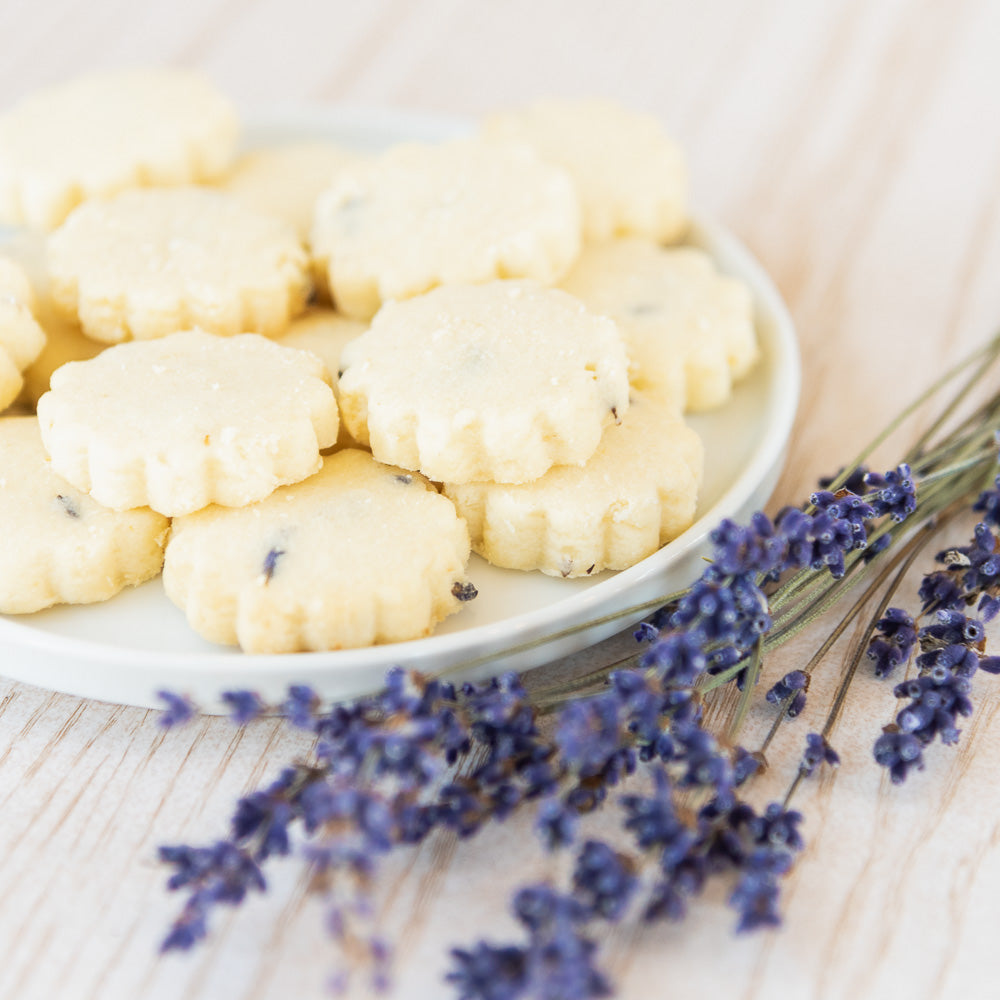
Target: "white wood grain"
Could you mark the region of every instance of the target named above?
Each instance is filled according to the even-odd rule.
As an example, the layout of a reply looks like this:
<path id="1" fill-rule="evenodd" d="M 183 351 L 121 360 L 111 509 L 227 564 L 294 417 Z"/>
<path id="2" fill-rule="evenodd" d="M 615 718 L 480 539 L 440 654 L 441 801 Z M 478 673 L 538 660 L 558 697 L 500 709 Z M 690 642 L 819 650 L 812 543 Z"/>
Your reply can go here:
<path id="1" fill-rule="evenodd" d="M 388 105 L 471 115 L 543 94 L 606 94 L 657 113 L 689 152 L 697 202 L 738 231 L 774 275 L 799 325 L 805 365 L 803 403 L 787 469 L 773 505 L 803 496 L 818 474 L 847 459 L 911 393 L 1000 322 L 1000 59 L 1000 6 L 987 0 L 913 0 L 634 2 L 613 5 L 590 0 L 379 0 L 365 4 L 316 0 L 219 0 L 140 4 L 117 0 L 0 3 L 0 34 L 9 41 L 0 64 L 0 104 L 83 69 L 126 62 L 169 61 L 201 67 L 246 107 L 304 101 Z M 191 956 L 157 958 L 156 946 L 179 902 L 163 892 L 155 845 L 180 841 L 209 842 L 224 833 L 230 803 L 307 748 L 300 737 L 264 721 L 237 735 L 225 720 L 206 719 L 185 730 L 163 733 L 152 713 L 91 703 L 0 681 L 0 996 L 9 1000 L 261 1000 L 320 997 L 336 957 L 294 863 L 279 866 L 270 895 L 219 922 L 207 946 Z M 889 688 L 861 675 L 834 738 L 844 765 L 801 790 L 809 849 L 786 885 L 787 926 L 779 933 L 737 939 L 720 890 L 709 895 L 682 926 L 616 928 L 601 951 L 624 997 L 732 995 L 744 1000 L 771 998 L 993 998 L 1000 994 L 994 938 L 1000 877 L 1000 685 L 988 676 L 976 680 L 977 709 L 956 750 L 933 750 L 926 770 L 902 788 L 891 787 L 870 760 L 870 746 L 895 705 Z M 534 848 L 527 817 L 517 817 L 467 843 L 442 833 L 388 861 L 380 883 L 380 916 L 397 945 L 398 997 L 440 998 L 448 944 L 515 932 L 505 904 L 512 883 L 559 870 Z M 841 645 L 816 677 L 806 718 L 786 728 L 769 753 L 772 769 L 759 781 L 759 800 L 782 793 L 809 728 L 816 728 L 846 649 Z M 820 639 L 810 634 L 773 658 L 769 678 L 803 662 Z M 768 723 L 767 712 L 753 712 L 745 741 L 753 748 Z"/>

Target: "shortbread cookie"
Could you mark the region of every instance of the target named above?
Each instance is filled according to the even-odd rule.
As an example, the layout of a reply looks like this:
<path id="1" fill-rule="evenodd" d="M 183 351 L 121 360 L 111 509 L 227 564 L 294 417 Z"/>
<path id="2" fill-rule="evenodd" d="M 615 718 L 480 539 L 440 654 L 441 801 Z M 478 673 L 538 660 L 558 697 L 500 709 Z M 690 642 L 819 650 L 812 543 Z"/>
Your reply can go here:
<path id="1" fill-rule="evenodd" d="M 566 272 L 578 253 L 580 242 L 580 210 L 570 177 L 560 168 L 541 162 L 527 146 L 478 140 L 459 140 L 437 146 L 407 145 L 395 147 L 365 165 L 346 169 L 319 201 L 311 239 L 316 264 L 326 271 L 333 300 L 341 311 L 361 319 L 371 318 L 384 300 L 407 298 L 448 283 L 480 283 L 502 278 L 532 278 L 551 285 Z"/>
<path id="2" fill-rule="evenodd" d="M 628 406 L 627 360 L 619 333 L 612 320 L 589 313 L 580 302 L 565 293 L 530 282 L 513 282 L 444 286 L 422 296 L 384 306 L 368 331 L 345 347 L 339 388 L 343 418 L 354 439 L 369 445 L 378 460 L 420 471 L 433 480 L 521 482 L 537 478 L 554 464 L 582 464 L 595 451 L 605 426 L 621 418 Z"/>
<path id="3" fill-rule="evenodd" d="M 277 217 L 290 224 L 302 240 L 307 242 L 312 225 L 316 202 L 320 195 L 331 186 L 344 167 L 360 162 L 363 154 L 326 142 L 306 142 L 251 150 L 239 158 L 230 175 L 222 180 L 221 187 L 257 211 Z"/>
<path id="4" fill-rule="evenodd" d="M 748 372 L 758 357 L 751 292 L 740 280 L 719 273 L 707 253 L 693 248 L 662 248 L 646 240 L 625 239 L 587 247 L 562 286 L 594 309 L 615 319 L 625 339 L 630 360 L 630 377 L 637 388 L 680 401 L 690 412 L 716 408 L 730 397 L 733 383 Z"/>
<path id="5" fill-rule="evenodd" d="M 702 446 L 697 434 L 683 423 L 669 404 L 637 395 L 620 425 L 608 427 L 597 451 L 583 467 L 556 467 L 534 482 L 517 485 L 488 483 L 446 484 L 444 490 L 468 525 L 474 550 L 495 565 L 524 570 L 539 569 L 550 575 L 576 577 L 632 566 L 684 531 L 693 521 L 702 472 Z"/>
<path id="6" fill-rule="evenodd" d="M 108 196 L 130 187 L 210 182 L 225 172 L 233 160 L 239 124 L 230 102 L 197 73 L 176 69 L 142 69 L 96 73 L 43 90 L 25 99 L 0 118 L 0 222 L 54 228 L 80 203 L 96 196 Z"/>
<path id="7" fill-rule="evenodd" d="M 300 350 L 307 350 L 314 354 L 323 362 L 332 378 L 335 396 L 339 397 L 338 383 L 341 357 L 344 347 L 367 330 L 367 324 L 346 317 L 328 308 L 314 307 L 292 323 L 287 333 L 276 339 L 275 343 Z M 335 447 L 342 448 L 356 444 L 342 421 Z"/>
<path id="8" fill-rule="evenodd" d="M 4 527 L 4 542 L 0 549 L 0 612 L 7 614 L 30 613 L 58 603 L 88 603 L 106 600 L 121 590 L 156 576 L 160 571 L 169 521 L 147 508 L 115 513 L 56 476 L 46 458 L 35 417 L 0 417 L 0 519 Z"/>
<path id="9" fill-rule="evenodd" d="M 680 150 L 666 134 L 656 119 L 605 100 L 548 100 L 514 111 L 494 115 L 485 121 L 483 131 L 487 137 L 529 142 L 544 160 L 567 168 L 575 181 L 582 205 L 585 239 L 593 242 L 617 236 L 637 235 L 663 242 L 677 241 L 686 230 L 687 172 Z"/>
<path id="10" fill-rule="evenodd" d="M 175 521 L 163 571 L 166 594 L 185 612 L 192 627 L 202 636 L 217 643 L 238 644 L 248 652 L 270 653 L 347 648 L 410 639 L 428 634 L 434 624 L 476 596 L 465 572 L 470 550 L 467 530 L 451 504 L 418 475 L 377 463 L 368 453 L 349 448 L 326 458 L 321 472 L 305 481 L 279 490 L 267 499 L 241 510 L 212 507 Z"/>
<path id="11" fill-rule="evenodd" d="M 150 342 L 133 342 L 108 349 L 90 361 L 66 364 L 52 375 L 52 389 L 39 400 L 38 413 L 43 439 L 55 471 L 105 505 L 117 509 L 147 506 L 169 516 L 187 514 L 213 502 L 236 507 L 262 498 L 281 485 L 302 480 L 320 468 L 319 450 L 335 443 L 338 425 L 337 408 L 323 363 L 309 353 L 280 346 L 254 333 L 221 339 L 201 331 L 188 331 Z"/>
<path id="12" fill-rule="evenodd" d="M 22 388 L 24 370 L 35 361 L 45 345 L 46 338 L 33 313 L 34 297 L 30 282 L 22 267 L 10 258 L 0 256 L 0 410 L 6 409 L 18 396 Z"/>
<path id="13" fill-rule="evenodd" d="M 309 293 L 308 258 L 293 230 L 280 220 L 255 212 L 225 192 L 192 187 L 127 191 L 108 200 L 91 201 L 79 207 L 51 237 L 49 245 L 50 294 L 56 307 L 67 317 L 77 317 L 86 336 L 108 343 L 160 337 L 195 326 L 222 336 L 250 331 L 268 336 L 280 334 L 305 306 Z"/>

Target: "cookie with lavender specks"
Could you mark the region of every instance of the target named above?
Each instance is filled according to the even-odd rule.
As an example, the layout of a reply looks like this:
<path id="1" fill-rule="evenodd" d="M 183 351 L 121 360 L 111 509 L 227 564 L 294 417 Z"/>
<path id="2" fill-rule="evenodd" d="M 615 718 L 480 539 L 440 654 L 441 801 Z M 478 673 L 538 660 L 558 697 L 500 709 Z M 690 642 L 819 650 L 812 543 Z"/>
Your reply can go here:
<path id="1" fill-rule="evenodd" d="M 324 272 L 336 308 L 359 319 L 370 319 L 384 301 L 412 297 L 444 284 L 489 282 L 498 279 L 532 278 L 551 285 L 567 271 L 580 248 L 580 208 L 570 177 L 560 168 L 540 161 L 526 145 L 466 139 L 435 145 L 403 144 L 362 165 L 346 168 L 318 201 L 311 241 L 316 268 Z"/>
<path id="2" fill-rule="evenodd" d="M 307 480 L 281 489 L 258 503 L 237 509 L 213 506 L 174 521 L 164 567 L 164 584 L 168 597 L 184 611 L 192 628 L 209 641 L 238 646 L 254 654 L 350 648 L 427 636 L 436 623 L 477 595 L 465 572 L 470 551 L 468 533 L 450 501 L 439 495 L 423 477 L 378 463 L 366 452 L 350 448 L 326 457 L 321 471 Z"/>
<path id="3" fill-rule="evenodd" d="M 630 378 L 635 388 L 670 399 L 689 411 L 704 411 L 720 406 L 731 396 L 734 384 L 748 373 L 759 356 L 751 291 L 742 281 L 719 272 L 706 252 L 690 247 L 666 248 L 635 237 L 588 246 L 561 285 L 596 311 L 616 320 L 626 343 L 630 361 Z"/>
<path id="4" fill-rule="evenodd" d="M 674 406 L 657 399 L 635 395 L 620 424 L 608 427 L 595 454 L 582 467 L 557 466 L 535 481 L 516 485 L 491 483 L 445 484 L 443 490 L 467 522 L 474 550 L 495 565 L 565 577 L 589 576 L 607 569 L 622 570 L 638 562 L 683 532 L 693 522 L 703 466 L 703 452 L 700 437 L 677 416 Z"/>
<path id="5" fill-rule="evenodd" d="M 114 510 L 148 506 L 170 517 L 192 512 L 211 503 L 238 506 L 263 498 L 279 486 L 308 477 L 321 467 L 320 450 L 335 443 L 338 427 L 337 407 L 324 364 L 310 353 L 280 346 L 254 333 L 224 339 L 200 331 L 187 331 L 157 340 L 116 345 L 91 360 L 65 364 L 52 375 L 52 389 L 40 398 L 37 409 L 43 439 L 56 473 Z"/>
<path id="6" fill-rule="evenodd" d="M 590 313 L 582 303 L 565 293 L 526 280 L 474 285 L 448 285 L 409 300 L 386 304 L 367 331 L 344 348 L 339 389 L 343 419 L 354 439 L 369 446 L 378 460 L 421 472 L 432 480 L 457 483 L 475 481 L 522 482 L 536 478 L 555 464 L 583 464 L 597 448 L 603 429 L 623 416 L 628 407 L 627 359 L 619 331 L 610 319 Z"/>
<path id="7" fill-rule="evenodd" d="M 156 576 L 160 571 L 169 523 L 166 518 L 146 508 L 120 512 L 109 510 L 56 475 L 48 462 L 35 417 L 0 417 L 0 520 L 4 525 L 4 543 L 0 548 L 0 614 L 27 614 L 60 603 L 91 603 L 106 600 L 121 590 Z"/>

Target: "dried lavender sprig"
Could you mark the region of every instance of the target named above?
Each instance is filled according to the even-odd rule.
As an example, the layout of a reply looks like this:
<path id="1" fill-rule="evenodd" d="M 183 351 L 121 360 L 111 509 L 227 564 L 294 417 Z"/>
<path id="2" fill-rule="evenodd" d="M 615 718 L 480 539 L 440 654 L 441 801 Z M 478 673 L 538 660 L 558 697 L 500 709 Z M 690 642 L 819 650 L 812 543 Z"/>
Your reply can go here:
<path id="1" fill-rule="evenodd" d="M 265 886 L 262 866 L 272 857 L 289 853 L 296 839 L 309 842 L 308 860 L 315 884 L 330 892 L 341 875 L 363 887 L 370 882 L 382 855 L 400 845 L 419 842 L 433 829 L 444 826 L 465 835 L 475 831 L 487 817 L 501 818 L 510 807 L 509 789 L 528 796 L 546 783 L 545 759 L 550 750 L 537 737 L 533 711 L 518 680 L 511 676 L 461 688 L 391 670 L 384 691 L 374 697 L 320 711 L 318 698 L 305 687 L 291 689 L 285 712 L 317 737 L 313 761 L 285 769 L 271 785 L 238 801 L 228 838 L 211 848 L 165 847 L 160 858 L 175 868 L 168 887 L 186 890 L 189 899 L 163 945 L 164 949 L 187 948 L 205 936 L 211 912 L 219 905 L 237 905 Z M 445 768 L 475 747 L 482 751 L 471 790 L 461 777 L 445 781 Z M 229 700 L 236 706 L 249 706 L 253 700 L 236 693 Z M 340 937 L 347 938 L 341 912 L 335 922 Z M 372 958 L 382 961 L 384 949 L 371 947 Z M 373 975 L 384 978 L 384 969 L 376 962 Z"/>
<path id="2" fill-rule="evenodd" d="M 1000 607 L 1000 561 L 995 512 L 1000 509 L 1000 476 L 995 490 L 985 490 L 975 505 L 988 516 L 976 526 L 974 538 L 968 546 L 946 550 L 935 557 L 946 569 L 926 574 L 920 593 L 924 600 L 923 613 L 912 621 L 911 629 L 927 614 L 933 612 L 934 620 L 918 629 L 915 636 L 921 652 L 916 658 L 918 676 L 895 687 L 896 696 L 910 699 L 874 744 L 875 761 L 888 769 L 893 783 L 902 783 L 912 770 L 924 767 L 923 752 L 937 737 L 946 745 L 958 742 L 958 718 L 972 713 L 971 678 L 981 669 L 989 673 L 1000 673 L 1000 658 L 985 656 L 985 632 L 982 620 L 968 617 L 964 612 L 976 603 L 985 616 L 992 617 Z M 928 582 L 941 574 L 958 578 L 950 592 L 939 586 L 928 586 Z M 878 660 L 885 640 L 876 634 L 866 648 L 871 658 Z M 879 622 L 884 636 L 889 623 Z"/>
<path id="3" fill-rule="evenodd" d="M 616 922 L 635 909 L 644 921 L 679 920 L 685 915 L 689 898 L 700 894 L 711 875 L 729 871 L 734 879 L 729 901 L 739 915 L 737 930 L 743 932 L 778 925 L 778 880 L 790 869 L 803 845 L 798 829 L 802 816 L 773 803 L 760 815 L 744 803 L 711 801 L 698 812 L 694 827 L 680 818 L 674 790 L 660 765 L 654 765 L 652 793 L 622 796 L 623 830 L 632 839 L 632 853 L 625 853 L 602 841 L 586 841 L 577 855 L 570 889 L 561 892 L 544 883 L 524 887 L 515 895 L 515 912 L 528 933 L 526 943 L 496 945 L 481 940 L 471 949 L 455 949 L 449 980 L 457 987 L 460 1000 L 517 1000 L 528 997 L 594 997 L 607 995 L 608 983 L 593 965 L 594 935 L 600 922 Z M 538 962 L 539 948 L 550 944 L 552 939 L 539 940 L 538 927 L 551 928 L 555 919 L 562 919 L 557 947 L 550 951 L 550 961 Z"/>

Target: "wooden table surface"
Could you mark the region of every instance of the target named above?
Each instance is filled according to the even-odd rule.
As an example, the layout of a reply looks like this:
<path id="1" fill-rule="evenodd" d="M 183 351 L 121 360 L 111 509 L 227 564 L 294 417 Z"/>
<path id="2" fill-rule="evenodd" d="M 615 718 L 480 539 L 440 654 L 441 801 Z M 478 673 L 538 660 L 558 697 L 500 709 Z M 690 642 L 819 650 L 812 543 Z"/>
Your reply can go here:
<path id="1" fill-rule="evenodd" d="M 787 467 L 771 506 L 801 499 L 820 474 L 847 460 L 909 396 L 1000 324 L 1000 7 L 989 0 L 722 0 L 603 3 L 596 0 L 337 0 L 183 0 L 143 4 L 128 0 L 6 0 L 0 6 L 0 107 L 41 85 L 88 69 L 127 62 L 162 62 L 202 68 L 245 109 L 309 101 L 474 115 L 546 94 L 606 95 L 657 114 L 688 151 L 696 204 L 729 225 L 772 273 L 798 325 L 804 365 L 804 391 Z M 242 732 L 214 717 L 165 733 L 153 712 L 84 701 L 0 679 L 0 997 L 12 1000 L 254 1000 L 321 997 L 336 956 L 294 862 L 279 865 L 270 895 L 217 922 L 208 945 L 188 956 L 157 958 L 157 945 L 179 902 L 166 894 L 154 849 L 164 842 L 206 843 L 223 834 L 230 804 L 307 747 L 301 738 L 266 720 Z M 995 944 L 1000 883 L 1000 683 L 984 675 L 976 681 L 976 711 L 956 750 L 933 749 L 925 772 L 894 788 L 870 759 L 871 742 L 895 710 L 890 688 L 861 676 L 834 739 L 844 765 L 802 790 L 808 849 L 785 885 L 783 931 L 736 938 L 720 893 L 710 893 L 683 925 L 618 927 L 601 945 L 602 962 L 626 998 L 939 998 L 1000 998 L 1000 952 Z M 513 933 L 505 902 L 511 884 L 543 875 L 551 863 L 534 848 L 526 819 L 515 819 L 466 843 L 442 833 L 387 862 L 378 899 L 384 926 L 397 946 L 397 997 L 441 998 L 448 945 Z M 789 726 L 774 748 L 758 801 L 785 785 L 810 720 Z M 816 636 L 782 650 L 768 668 L 775 676 L 802 663 Z M 840 663 L 836 656 L 817 680 L 819 706 Z M 765 719 L 751 716 L 749 744 Z"/>

